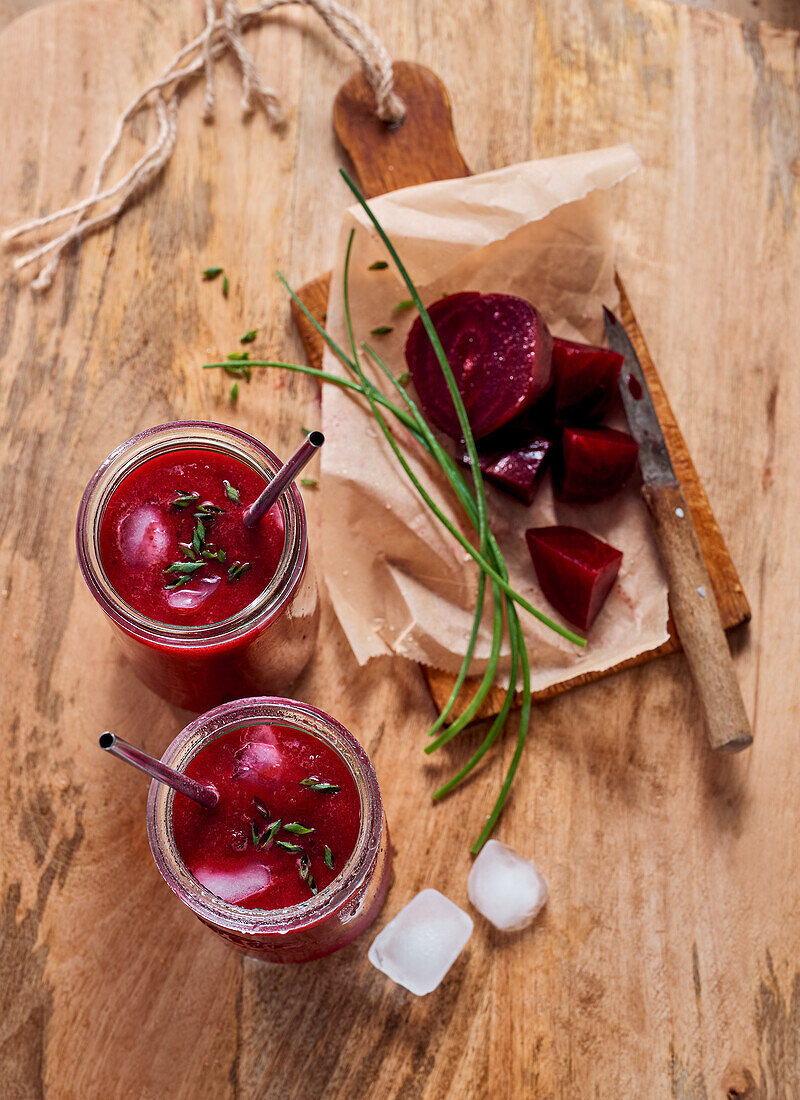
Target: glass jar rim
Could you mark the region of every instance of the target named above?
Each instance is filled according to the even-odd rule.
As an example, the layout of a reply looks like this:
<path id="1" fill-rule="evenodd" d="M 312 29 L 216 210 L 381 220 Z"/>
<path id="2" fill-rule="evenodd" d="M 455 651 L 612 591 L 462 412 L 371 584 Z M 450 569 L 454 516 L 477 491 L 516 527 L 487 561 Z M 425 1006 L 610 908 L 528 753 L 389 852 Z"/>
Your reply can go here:
<path id="1" fill-rule="evenodd" d="M 114 622 L 132 635 L 146 641 L 183 647 L 201 647 L 235 639 L 273 617 L 290 597 L 299 583 L 307 562 L 307 526 L 304 506 L 297 486 L 293 483 L 278 499 L 284 524 L 284 547 L 275 573 L 266 587 L 252 602 L 229 618 L 205 625 L 172 624 L 153 619 L 137 611 L 119 595 L 106 576 L 99 549 L 99 533 L 106 507 L 112 495 L 134 469 L 160 454 L 182 449 L 205 449 L 221 451 L 247 464 L 269 482 L 282 464 L 278 456 L 256 438 L 232 426 L 210 421 L 184 420 L 157 425 L 138 433 L 115 448 L 100 465 L 89 480 L 79 505 L 76 527 L 76 548 L 82 574 L 95 599 Z"/>
<path id="2" fill-rule="evenodd" d="M 228 932 L 259 937 L 292 933 L 311 927 L 347 905 L 371 873 L 380 846 L 383 823 L 383 806 L 375 769 L 362 746 L 348 730 L 328 714 L 308 704 L 280 697 L 255 697 L 227 702 L 201 715 L 182 730 L 163 753 L 162 762 L 181 771 L 208 744 L 231 731 L 258 724 L 288 725 L 325 741 L 344 761 L 354 778 L 361 802 L 361 819 L 355 848 L 335 878 L 317 894 L 289 907 L 274 910 L 246 909 L 221 899 L 205 888 L 188 870 L 178 850 L 171 822 L 175 791 L 158 781 L 151 782 L 147 807 L 147 827 L 151 853 L 162 876 L 179 899 L 205 921 Z"/>

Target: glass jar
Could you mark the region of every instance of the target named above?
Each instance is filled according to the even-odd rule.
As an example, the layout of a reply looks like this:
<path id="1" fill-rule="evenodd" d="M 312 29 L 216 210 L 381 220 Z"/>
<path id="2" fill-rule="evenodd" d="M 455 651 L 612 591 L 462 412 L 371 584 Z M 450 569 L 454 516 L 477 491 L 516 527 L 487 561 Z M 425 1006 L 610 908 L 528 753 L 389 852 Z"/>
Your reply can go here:
<path id="1" fill-rule="evenodd" d="M 281 465 L 277 456 L 257 440 L 236 428 L 214 423 L 184 421 L 153 427 L 127 441 L 113 451 L 90 479 L 79 506 L 76 534 L 77 552 L 83 579 L 106 615 L 124 654 L 144 684 L 171 703 L 199 712 L 221 702 L 246 695 L 285 692 L 307 664 L 315 644 L 319 621 L 319 598 L 312 570 L 308 563 L 307 524 L 301 496 L 294 484 L 279 497 L 285 533 L 284 547 L 275 573 L 265 589 L 245 608 L 225 620 L 205 626 L 161 623 L 136 611 L 121 598 L 107 578 L 100 555 L 100 531 L 106 507 L 116 489 L 134 469 L 160 455 L 177 450 L 216 450 L 243 462 L 269 481 Z"/>
<path id="2" fill-rule="evenodd" d="M 330 716 L 305 703 L 276 698 L 251 698 L 224 704 L 193 720 L 175 739 L 161 758 L 164 763 L 181 772 L 206 745 L 231 731 L 254 725 L 269 724 L 295 728 L 321 740 L 341 757 L 352 774 L 360 799 L 360 826 L 356 847 L 336 878 L 316 895 L 290 907 L 276 910 L 247 909 L 219 899 L 197 881 L 186 866 L 176 845 L 173 827 L 174 790 L 153 780 L 148 796 L 147 823 L 150 846 L 157 867 L 172 891 L 201 921 L 243 953 L 274 963 L 303 962 L 326 956 L 351 942 L 373 922 L 385 899 L 391 880 L 391 854 L 388 832 L 377 778 L 370 759 L 352 735 Z"/>

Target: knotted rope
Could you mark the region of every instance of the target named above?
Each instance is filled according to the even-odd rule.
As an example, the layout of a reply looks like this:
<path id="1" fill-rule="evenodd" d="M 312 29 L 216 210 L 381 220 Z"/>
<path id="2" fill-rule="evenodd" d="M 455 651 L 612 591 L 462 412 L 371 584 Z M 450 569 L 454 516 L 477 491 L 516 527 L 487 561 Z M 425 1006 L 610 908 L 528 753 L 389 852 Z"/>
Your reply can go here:
<path id="1" fill-rule="evenodd" d="M 375 96 L 377 117 L 391 125 L 401 123 L 406 109 L 393 90 L 394 80 L 391 59 L 381 40 L 369 26 L 334 0 L 264 0 L 255 7 L 242 11 L 237 0 L 222 0 L 219 13 L 217 0 L 204 0 L 206 23 L 202 33 L 180 50 L 157 79 L 142 90 L 118 119 L 112 138 L 98 165 L 90 194 L 84 199 L 49 214 L 20 224 L 2 234 L 6 245 L 31 231 L 44 228 L 73 215 L 70 227 L 14 260 L 14 268 L 18 271 L 44 257 L 50 256 L 31 286 L 39 291 L 49 288 L 65 248 L 115 221 L 163 170 L 175 149 L 179 100 L 190 83 L 202 75 L 205 81 L 203 114 L 206 120 L 214 120 L 216 104 L 215 63 L 222 55 L 230 51 L 240 68 L 242 88 L 241 107 L 245 116 L 260 107 L 273 127 L 281 125 L 284 120 L 278 93 L 265 85 L 243 40 L 243 33 L 260 25 L 272 10 L 296 3 L 316 11 L 335 36 L 356 54 Z M 151 146 L 115 184 L 104 187 L 108 172 L 129 121 L 144 107 L 154 108 L 158 129 Z M 100 212 L 99 207 L 109 200 L 112 204 Z"/>

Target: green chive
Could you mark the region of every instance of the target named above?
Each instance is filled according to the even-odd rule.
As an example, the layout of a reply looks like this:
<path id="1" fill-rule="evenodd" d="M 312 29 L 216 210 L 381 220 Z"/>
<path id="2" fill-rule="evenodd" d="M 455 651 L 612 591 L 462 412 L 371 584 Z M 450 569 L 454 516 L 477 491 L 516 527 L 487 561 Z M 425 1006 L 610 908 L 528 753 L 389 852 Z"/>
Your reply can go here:
<path id="1" fill-rule="evenodd" d="M 251 825 L 251 834 L 254 846 L 258 848 L 261 837 L 259 833 L 256 828 L 255 821 Z"/>
<path id="2" fill-rule="evenodd" d="M 231 388 L 230 393 L 230 399 L 232 403 L 235 403 L 238 397 L 239 389 L 238 382 L 235 382 Z"/>
<path id="3" fill-rule="evenodd" d="M 223 483 L 227 498 L 236 503 L 241 503 L 239 491 L 234 487 L 231 484 L 227 479 L 223 479 Z"/>
<path id="4" fill-rule="evenodd" d="M 223 268 L 218 266 L 213 266 L 205 269 L 202 273 L 204 280 L 209 281 L 215 279 L 223 272 Z"/>
<path id="5" fill-rule="evenodd" d="M 301 781 L 300 785 L 321 793 L 336 793 L 341 790 L 340 786 L 321 780 L 315 776 L 311 776 Z"/>
<path id="6" fill-rule="evenodd" d="M 217 561 L 220 563 L 225 563 L 226 559 L 226 552 L 221 549 L 210 549 L 207 547 L 201 551 L 201 556 L 207 561 Z"/>
<path id="7" fill-rule="evenodd" d="M 302 881 L 306 881 L 310 871 L 310 865 L 308 857 L 304 852 L 299 860 L 299 873 Z"/>
<path id="8" fill-rule="evenodd" d="M 235 351 L 230 353 L 226 357 L 227 360 L 233 362 L 242 362 L 249 359 L 249 351 Z"/>
<path id="9" fill-rule="evenodd" d="M 270 847 L 274 839 L 281 827 L 281 820 L 279 819 L 271 824 L 261 837 L 261 849 L 266 849 Z"/>
<path id="10" fill-rule="evenodd" d="M 256 338 L 258 329 L 254 329 L 247 332 L 240 337 L 240 344 L 248 344 L 254 342 Z"/>
<path id="11" fill-rule="evenodd" d="M 368 270 L 385 270 L 388 266 L 388 261 L 378 260 L 373 263 L 369 266 Z"/>
<path id="12" fill-rule="evenodd" d="M 415 308 L 415 302 L 411 299 L 406 299 L 399 302 L 393 307 L 393 311 L 407 311 Z"/>
<path id="13" fill-rule="evenodd" d="M 196 518 L 212 519 L 217 515 L 225 513 L 225 509 L 210 502 L 207 502 L 199 506 L 198 510 L 194 514 Z"/>
<path id="14" fill-rule="evenodd" d="M 241 563 L 236 562 L 229 567 L 228 572 L 229 581 L 235 581 L 252 567 L 250 562 Z"/>
<path id="15" fill-rule="evenodd" d="M 303 853 L 304 849 L 301 845 L 292 842 L 281 840 L 276 841 L 276 846 L 282 848 L 282 849 L 292 853 Z"/>
<path id="16" fill-rule="evenodd" d="M 303 435 L 308 436 L 311 432 L 313 430 L 304 426 L 301 426 L 301 431 Z"/>
<path id="17" fill-rule="evenodd" d="M 222 282 L 222 293 L 224 298 L 227 299 L 229 292 L 229 281 L 227 275 L 224 275 Z"/>
<path id="18" fill-rule="evenodd" d="M 312 894 L 315 895 L 318 893 L 318 888 L 314 879 L 311 873 L 309 871 L 307 882 Z"/>
<path id="19" fill-rule="evenodd" d="M 402 386 L 406 386 L 411 380 L 411 375 L 409 371 L 404 371 L 397 379 L 398 384 Z"/>
<path id="20" fill-rule="evenodd" d="M 180 511 L 194 505 L 199 498 L 199 493 L 179 492 L 178 496 L 169 503 Z"/>
<path id="21" fill-rule="evenodd" d="M 204 566 L 204 562 L 200 561 L 187 561 L 185 562 L 176 562 L 165 568 L 164 572 L 168 574 L 176 573 L 183 575 L 191 575 Z"/>
<path id="22" fill-rule="evenodd" d="M 191 561 L 197 561 L 197 556 L 192 546 L 188 543 L 180 542 L 178 545 L 186 558 Z"/>
<path id="23" fill-rule="evenodd" d="M 393 326 L 382 325 L 370 330 L 370 334 L 377 336 L 385 335 L 393 331 Z"/>
<path id="24" fill-rule="evenodd" d="M 271 816 L 268 809 L 264 803 L 259 797 L 255 796 L 253 800 L 255 806 L 258 811 L 268 822 Z"/>
<path id="25" fill-rule="evenodd" d="M 327 866 L 332 870 L 334 869 L 334 862 L 332 853 L 330 848 L 326 844 L 324 850 L 324 860 Z"/>
<path id="26" fill-rule="evenodd" d="M 315 831 L 312 827 L 306 827 L 297 822 L 293 822 L 283 826 L 284 830 L 297 835 L 306 835 Z"/>
<path id="27" fill-rule="evenodd" d="M 303 487 L 312 488 L 317 487 L 318 483 L 316 479 L 310 478 L 301 478 L 300 483 Z"/>

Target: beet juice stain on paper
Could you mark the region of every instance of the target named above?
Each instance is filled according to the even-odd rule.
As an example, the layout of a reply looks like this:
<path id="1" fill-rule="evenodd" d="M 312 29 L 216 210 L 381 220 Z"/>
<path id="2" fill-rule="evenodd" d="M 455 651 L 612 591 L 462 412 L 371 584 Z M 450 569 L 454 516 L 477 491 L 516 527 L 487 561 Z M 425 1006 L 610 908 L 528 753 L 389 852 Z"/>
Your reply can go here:
<path id="1" fill-rule="evenodd" d="M 473 177 L 431 183 L 384 195 L 371 203 L 428 305 L 447 294 L 465 290 L 508 293 L 523 297 L 539 308 L 554 335 L 594 344 L 603 343 L 602 305 L 616 305 L 613 246 L 604 192 L 638 169 L 640 159 L 628 145 L 518 165 Z M 323 569 L 334 607 L 359 662 L 391 652 L 454 673 L 460 667 L 477 597 L 478 571 L 471 559 L 426 508 L 404 476 L 364 402 L 333 386 L 323 386 L 323 427 L 328 440 L 323 456 Z M 600 505 L 571 505 L 555 501 L 548 476 L 529 507 L 487 486 L 489 521 L 508 565 L 511 585 L 547 614 L 555 615 L 538 586 L 524 537 L 525 529 L 556 523 L 581 527 L 624 552 L 619 579 L 591 632 L 587 649 L 580 650 L 523 611 L 520 616 L 531 660 L 533 691 L 586 672 L 603 669 L 663 643 L 667 638 L 667 591 L 637 476 L 624 491 Z M 396 308 L 409 294 L 395 268 L 371 267 L 388 256 L 358 207 L 345 213 L 327 313 L 332 338 L 347 347 L 342 292 L 344 252 L 351 229 L 355 229 L 350 269 L 350 296 L 356 339 L 373 343 L 397 377 L 406 370 L 403 346 L 417 311 Z M 431 459 L 392 421 L 413 468 L 451 519 L 472 537 L 462 510 Z M 484 672 L 491 645 L 491 599 L 489 595 L 471 673 Z M 326 349 L 324 369 L 342 375 L 346 371 Z M 364 358 L 365 369 L 393 400 L 397 398 Z M 621 410 L 606 421 L 614 427 L 626 427 Z M 508 677 L 507 645 L 499 669 Z M 392 330 L 377 336 L 369 334 L 385 325 Z"/>

